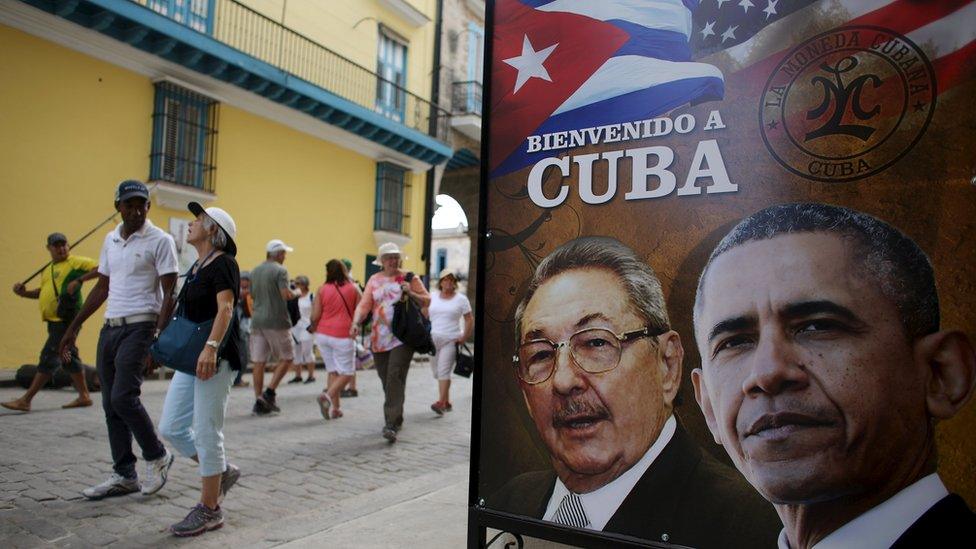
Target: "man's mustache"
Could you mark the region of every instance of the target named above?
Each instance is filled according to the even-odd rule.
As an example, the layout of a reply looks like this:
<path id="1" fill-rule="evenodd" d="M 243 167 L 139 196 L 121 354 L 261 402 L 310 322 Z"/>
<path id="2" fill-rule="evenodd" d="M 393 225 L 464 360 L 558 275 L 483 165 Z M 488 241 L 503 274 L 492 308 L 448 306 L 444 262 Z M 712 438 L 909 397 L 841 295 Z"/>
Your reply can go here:
<path id="1" fill-rule="evenodd" d="M 583 421 L 596 421 L 610 419 L 611 415 L 610 411 L 601 403 L 577 398 L 563 401 L 558 405 L 552 416 L 552 425 L 557 428 L 569 426 L 572 423 Z"/>

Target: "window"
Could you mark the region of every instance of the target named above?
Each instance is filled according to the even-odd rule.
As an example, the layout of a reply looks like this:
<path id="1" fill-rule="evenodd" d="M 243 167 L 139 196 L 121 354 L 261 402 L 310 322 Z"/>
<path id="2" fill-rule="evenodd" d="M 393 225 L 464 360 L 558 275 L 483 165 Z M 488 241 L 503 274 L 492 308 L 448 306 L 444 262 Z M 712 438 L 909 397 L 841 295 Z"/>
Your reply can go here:
<path id="1" fill-rule="evenodd" d="M 212 34 L 212 19 L 211 15 L 214 11 L 213 6 L 214 0 L 148 0 L 146 5 L 151 9 L 157 12 L 202 33 Z"/>
<path id="2" fill-rule="evenodd" d="M 440 273 L 446 268 L 447 262 L 447 250 L 444 248 L 439 248 L 436 252 L 437 257 L 436 262 L 435 276 L 439 277 Z"/>
<path id="3" fill-rule="evenodd" d="M 481 115 L 482 101 L 482 81 L 484 69 L 484 29 L 473 23 L 469 22 L 468 69 L 469 90 L 466 94 L 466 112 Z"/>
<path id="4" fill-rule="evenodd" d="M 156 86 L 150 171 L 149 180 L 170 182 L 213 192 L 214 166 L 218 104 L 211 99 L 167 82 L 158 82 Z"/>
<path id="5" fill-rule="evenodd" d="M 407 235 L 409 234 L 409 223 L 410 185 L 407 181 L 406 169 L 386 162 L 377 163 L 375 214 L 374 219 L 374 230 L 385 231 Z"/>
<path id="6" fill-rule="evenodd" d="M 407 47 L 404 42 L 400 40 L 386 27 L 380 26 L 378 50 L 378 66 L 377 71 L 379 78 L 377 85 L 376 108 L 381 114 L 399 122 L 403 122 L 406 102 L 406 71 Z"/>

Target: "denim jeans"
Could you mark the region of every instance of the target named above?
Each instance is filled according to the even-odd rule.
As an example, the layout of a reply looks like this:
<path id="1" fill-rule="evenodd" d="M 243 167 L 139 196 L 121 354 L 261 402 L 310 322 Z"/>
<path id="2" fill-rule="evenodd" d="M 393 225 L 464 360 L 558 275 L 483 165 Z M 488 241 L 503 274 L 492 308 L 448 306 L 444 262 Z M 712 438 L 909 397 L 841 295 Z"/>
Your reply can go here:
<path id="1" fill-rule="evenodd" d="M 203 381 L 192 375 L 175 371 L 166 395 L 159 427 L 161 434 L 175 449 L 188 458 L 198 457 L 200 477 L 214 476 L 224 472 L 226 464 L 222 431 L 229 393 L 235 374 L 226 360 L 220 360 L 215 376 Z"/>
<path id="2" fill-rule="evenodd" d="M 102 405 L 105 414 L 115 472 L 126 478 L 136 478 L 135 464 L 136 458 L 132 450 L 133 437 L 142 449 L 144 459 L 149 462 L 163 457 L 166 451 L 154 428 L 152 421 L 140 400 L 144 366 L 153 337 L 156 322 L 141 322 L 117 327 L 104 326 L 100 333 L 97 350 L 97 369 L 101 384 Z"/>

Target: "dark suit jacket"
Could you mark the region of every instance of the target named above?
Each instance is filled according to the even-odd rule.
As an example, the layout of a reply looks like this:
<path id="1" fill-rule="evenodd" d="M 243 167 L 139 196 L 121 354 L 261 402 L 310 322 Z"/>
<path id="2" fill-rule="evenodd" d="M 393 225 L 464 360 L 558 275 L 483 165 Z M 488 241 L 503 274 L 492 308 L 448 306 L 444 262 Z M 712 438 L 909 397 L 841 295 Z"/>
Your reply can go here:
<path id="1" fill-rule="evenodd" d="M 703 452 L 679 424 L 672 439 L 638 482 L 606 525 L 603 531 L 628 535 L 647 540 L 701 548 L 748 548 L 775 547 L 782 525 L 771 504 L 766 501 L 735 471 Z M 522 474 L 510 481 L 487 501 L 487 507 L 503 511 L 542 519 L 555 485 L 555 474 L 549 470 Z"/>
<path id="2" fill-rule="evenodd" d="M 904 532 L 893 545 L 891 549 L 901 549 L 929 547 L 976 547 L 976 515 L 968 507 L 962 498 L 955 494 L 951 494 L 938 502 L 933 506 Z"/>

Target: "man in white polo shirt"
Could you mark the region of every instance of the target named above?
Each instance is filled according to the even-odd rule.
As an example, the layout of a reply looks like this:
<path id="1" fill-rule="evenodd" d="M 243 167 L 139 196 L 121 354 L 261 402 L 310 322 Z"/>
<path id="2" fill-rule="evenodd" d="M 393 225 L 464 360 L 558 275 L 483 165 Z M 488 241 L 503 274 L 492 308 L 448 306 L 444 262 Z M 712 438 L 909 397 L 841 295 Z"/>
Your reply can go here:
<path id="1" fill-rule="evenodd" d="M 129 180 L 121 182 L 115 196 L 115 206 L 122 218 L 122 223 L 105 237 L 100 256 L 97 283 L 90 293 L 81 311 L 69 326 L 60 344 L 62 357 L 72 348 L 82 323 L 107 299 L 106 322 L 100 333 L 97 355 L 97 367 L 101 383 L 102 402 L 107 424 L 114 471 L 109 479 L 82 492 L 89 500 L 127 494 L 141 489 L 135 468 L 136 458 L 132 450 L 132 438 L 141 446 L 146 467 L 141 486 L 142 493 L 148 495 L 157 492 L 165 483 L 174 457 L 164 446 L 154 428 L 152 421 L 140 400 L 141 386 L 151 344 L 158 335 L 160 320 L 171 313 L 171 295 L 177 278 L 178 262 L 173 238 L 150 222 L 147 217 L 150 205 L 148 188 L 140 181 Z"/>

